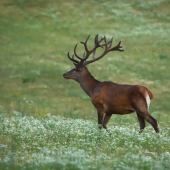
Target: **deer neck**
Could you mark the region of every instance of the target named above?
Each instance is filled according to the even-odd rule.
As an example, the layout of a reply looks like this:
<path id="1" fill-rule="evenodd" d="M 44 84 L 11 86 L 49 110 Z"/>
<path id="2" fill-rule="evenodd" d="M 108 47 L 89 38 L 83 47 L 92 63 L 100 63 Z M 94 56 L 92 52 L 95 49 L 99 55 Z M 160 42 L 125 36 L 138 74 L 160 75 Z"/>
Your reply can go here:
<path id="1" fill-rule="evenodd" d="M 94 78 L 90 73 L 88 70 L 87 70 L 79 80 L 79 83 L 81 87 L 88 96 L 91 97 L 91 96 L 93 92 L 95 87 L 98 85 L 99 81 Z"/>

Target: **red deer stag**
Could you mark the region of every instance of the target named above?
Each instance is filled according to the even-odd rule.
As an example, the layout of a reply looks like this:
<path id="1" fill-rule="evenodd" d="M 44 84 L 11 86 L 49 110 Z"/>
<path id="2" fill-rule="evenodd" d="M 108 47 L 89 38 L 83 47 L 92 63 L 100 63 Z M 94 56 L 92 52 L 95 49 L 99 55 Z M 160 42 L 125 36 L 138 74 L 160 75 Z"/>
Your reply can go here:
<path id="1" fill-rule="evenodd" d="M 77 43 L 74 49 L 74 53 L 72 57 L 71 58 L 68 51 L 68 58 L 75 64 L 75 68 L 62 75 L 66 79 L 72 79 L 78 82 L 87 95 L 91 98 L 93 104 L 97 110 L 98 116 L 98 120 L 99 128 L 102 128 L 102 126 L 107 130 L 107 124 L 113 113 L 114 114 L 118 114 L 122 115 L 131 113 L 135 111 L 137 115 L 140 125 L 140 132 L 142 132 L 145 127 L 145 120 L 151 124 L 154 128 L 157 134 L 159 131 L 157 122 L 148 112 L 150 102 L 153 98 L 152 92 L 147 88 L 143 86 L 137 85 L 122 85 L 107 81 L 101 82 L 97 80 L 91 75 L 86 66 L 87 65 L 100 59 L 110 51 L 124 51 L 120 45 L 121 41 L 115 47 L 111 47 L 112 45 L 113 38 L 107 42 L 105 36 L 98 41 L 98 33 L 95 38 L 95 45 L 93 49 L 89 50 L 87 46 L 87 42 L 90 36 L 88 36 L 85 42 L 81 42 L 84 46 L 86 53 L 81 57 L 77 55 L 76 51 Z M 95 57 L 95 52 L 98 47 L 105 48 L 103 53 L 99 57 Z M 88 61 L 87 62 L 87 58 L 93 53 L 93 59 Z M 74 58 L 74 54 L 77 58 L 77 59 Z M 103 44 L 100 43 L 104 40 Z M 76 60 L 78 59 L 81 61 Z"/>

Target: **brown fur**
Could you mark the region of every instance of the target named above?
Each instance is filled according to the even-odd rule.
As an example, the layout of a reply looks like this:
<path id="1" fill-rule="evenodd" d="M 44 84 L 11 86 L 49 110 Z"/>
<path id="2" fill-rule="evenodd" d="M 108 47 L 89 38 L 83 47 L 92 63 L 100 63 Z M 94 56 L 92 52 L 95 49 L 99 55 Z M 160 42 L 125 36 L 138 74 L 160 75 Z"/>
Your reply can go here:
<path id="1" fill-rule="evenodd" d="M 87 47 L 87 42 L 90 36 L 88 36 L 85 42 L 80 42 L 84 45 L 86 52 L 82 58 L 77 55 L 76 50 L 77 45 L 75 46 L 74 51 L 75 56 L 81 61 L 76 60 L 73 54 L 72 59 L 68 52 L 68 59 L 74 62 L 75 68 L 64 74 L 63 73 L 63 77 L 67 79 L 72 79 L 78 82 L 86 94 L 91 98 L 92 102 L 96 109 L 98 114 L 98 123 L 101 129 L 102 125 L 107 130 L 107 124 L 112 114 L 119 114 L 121 115 L 133 113 L 135 111 L 137 114 L 140 125 L 140 129 L 141 133 L 145 126 L 145 120 L 149 122 L 154 128 L 157 134 L 159 131 L 157 121 L 148 113 L 147 92 L 151 100 L 153 99 L 153 95 L 151 91 L 147 88 L 143 86 L 137 85 L 122 85 L 107 81 L 101 82 L 97 80 L 91 75 L 86 66 L 87 65 L 100 59 L 110 51 L 124 51 L 120 45 L 121 41 L 114 47 L 112 47 L 113 36 L 110 41 L 107 42 L 105 36 L 98 40 L 98 33 L 95 37 L 95 45 L 91 51 Z M 104 52 L 99 56 L 95 58 L 95 50 L 100 47 L 105 47 Z M 88 57 L 93 53 L 93 59 L 87 61 Z M 100 43 L 104 40 L 104 44 Z"/>
<path id="2" fill-rule="evenodd" d="M 98 123 L 101 129 L 102 125 L 106 130 L 107 128 L 107 124 L 112 114 L 121 114 L 119 115 L 129 114 L 135 112 L 137 113 L 138 118 L 140 125 L 140 130 L 142 131 L 145 127 L 145 122 L 144 120 L 148 121 L 154 128 L 157 133 L 159 133 L 159 131 L 158 126 L 156 121 L 149 113 L 147 108 L 146 95 L 146 91 L 149 95 L 151 100 L 152 98 L 153 100 L 153 95 L 151 91 L 147 88 L 143 86 L 137 85 L 122 85 L 107 81 L 101 82 L 97 80 L 91 75 L 86 66 L 80 66 L 64 74 L 63 75 L 64 78 L 68 79 L 72 79 L 78 82 L 83 90 L 84 90 L 86 94 L 90 96 L 93 104 L 97 110 L 98 116 Z"/>

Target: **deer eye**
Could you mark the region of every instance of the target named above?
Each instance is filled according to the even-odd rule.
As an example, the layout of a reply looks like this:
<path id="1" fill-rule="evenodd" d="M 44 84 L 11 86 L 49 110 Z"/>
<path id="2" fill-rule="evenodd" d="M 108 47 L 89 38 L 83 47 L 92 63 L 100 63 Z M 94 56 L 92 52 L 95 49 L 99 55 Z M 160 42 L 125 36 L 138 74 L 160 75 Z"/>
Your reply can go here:
<path id="1" fill-rule="evenodd" d="M 73 72 L 77 72 L 77 69 L 74 69 Z"/>
<path id="2" fill-rule="evenodd" d="M 82 70 L 77 69 L 74 69 L 74 72 L 80 72 Z"/>

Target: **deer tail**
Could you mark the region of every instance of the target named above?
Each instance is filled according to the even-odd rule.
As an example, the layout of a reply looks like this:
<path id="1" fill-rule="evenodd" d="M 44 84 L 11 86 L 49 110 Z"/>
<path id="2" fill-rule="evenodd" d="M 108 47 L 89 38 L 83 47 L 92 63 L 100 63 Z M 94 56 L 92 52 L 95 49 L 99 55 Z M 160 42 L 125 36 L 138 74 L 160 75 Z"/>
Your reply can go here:
<path id="1" fill-rule="evenodd" d="M 150 103 L 153 98 L 153 94 L 149 89 L 145 87 L 145 91 L 146 89 L 145 93 L 145 97 L 147 104 L 149 110 L 149 107 Z"/>
<path id="2" fill-rule="evenodd" d="M 150 98 L 150 100 L 152 100 L 154 96 L 153 95 L 153 94 L 149 89 L 145 87 L 146 90 Z"/>

